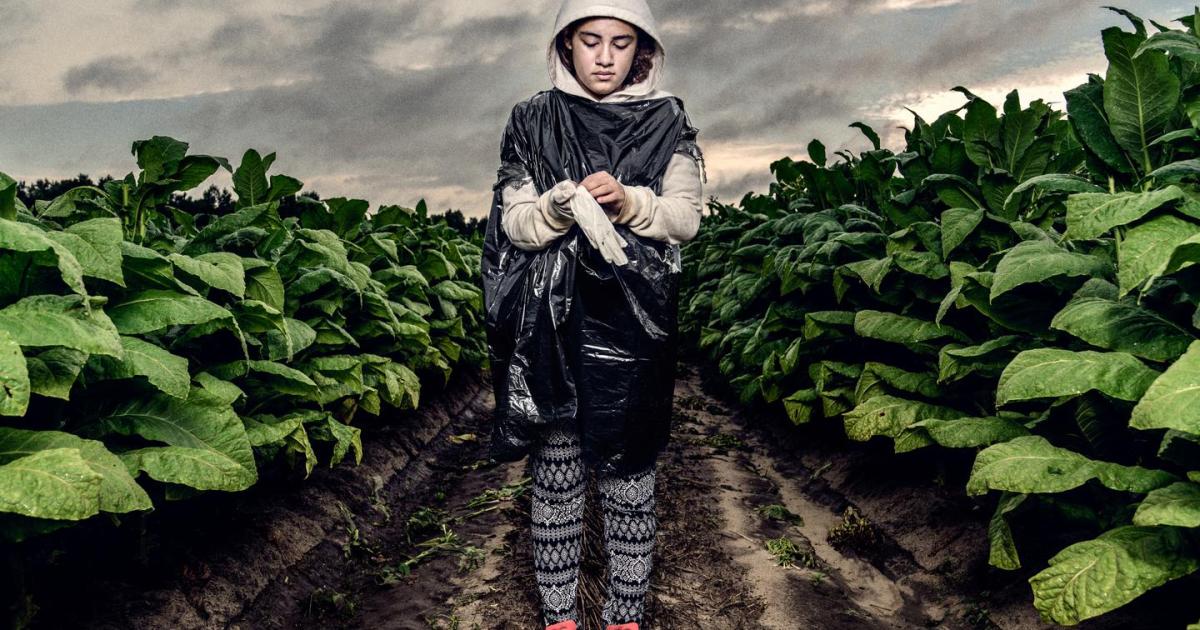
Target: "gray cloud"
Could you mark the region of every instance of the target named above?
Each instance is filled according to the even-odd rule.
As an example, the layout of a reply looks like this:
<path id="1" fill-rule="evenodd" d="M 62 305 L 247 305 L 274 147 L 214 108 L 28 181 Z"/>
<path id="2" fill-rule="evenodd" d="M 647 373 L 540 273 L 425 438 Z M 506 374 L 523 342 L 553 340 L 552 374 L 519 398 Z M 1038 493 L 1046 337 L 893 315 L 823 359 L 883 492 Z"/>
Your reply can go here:
<path id="1" fill-rule="evenodd" d="M 88 88 L 118 92 L 139 87 L 152 80 L 155 73 L 131 57 L 123 56 L 110 56 L 68 69 L 62 80 L 64 88 L 68 93 L 76 93 Z"/>
<path id="2" fill-rule="evenodd" d="M 248 148 L 280 153 L 275 169 L 327 187 L 377 203 L 414 204 L 418 197 L 439 195 L 469 214 L 484 215 L 495 173 L 503 124 L 513 104 L 548 86 L 542 53 L 558 2 L 547 0 L 499 15 L 451 19 L 466 0 L 440 2 L 332 2 L 304 11 L 282 3 L 274 12 L 245 13 L 237 3 L 222 0 L 224 21 L 209 32 L 181 32 L 168 48 L 142 50 L 136 57 L 75 60 L 62 81 L 67 93 L 121 92 L 152 84 L 156 77 L 188 76 L 203 59 L 233 91 L 162 100 L 33 109 L 0 107 L 0 136 L 19 138 L 0 150 L 0 168 L 20 171 L 130 168 L 129 142 L 161 132 L 191 142 L 195 151 L 237 158 Z M 903 133 L 890 121 L 863 114 L 904 95 L 936 92 L 1004 76 L 1019 68 L 1061 57 L 1072 42 L 1099 41 L 1099 28 L 1125 20 L 1083 0 L 1011 0 L 878 13 L 888 0 L 842 0 L 833 14 L 814 11 L 822 3 L 791 0 L 659 0 L 651 2 L 663 30 L 669 60 L 663 88 L 683 98 L 710 163 L 720 160 L 719 146 L 748 145 L 801 146 L 818 137 L 833 151 L 866 148 L 868 141 L 848 124 L 860 120 L 872 126 L 891 144 Z M 730 173 L 705 191 L 732 203 L 748 190 L 764 191 L 771 175 L 764 165 L 760 174 Z M 182 0 L 133 0 L 134 8 L 166 15 L 195 6 Z M 1175 3 L 1145 1 L 1127 8 L 1146 17 L 1177 17 Z M 104 122 L 103 126 L 71 125 L 68 116 Z M 71 147 L 50 158 L 49 146 Z M 0 0 L 0 8 L 32 4 Z M 1102 56 L 1093 70 L 1103 71 Z"/>
<path id="3" fill-rule="evenodd" d="M 194 0 L 135 0 L 133 6 L 134 10 L 166 11 L 170 11 L 182 8 L 194 8 L 198 5 Z M 229 5 L 234 4 L 234 0 L 206 0 L 204 7 L 211 9 L 218 5 Z"/>
<path id="4" fill-rule="evenodd" d="M 997 5 L 981 4 L 977 10 L 960 12 L 952 16 L 946 28 L 940 29 L 930 40 L 921 54 L 914 56 L 907 65 L 905 75 L 923 78 L 943 76 L 949 73 L 964 75 L 974 72 L 978 76 L 980 68 L 997 69 L 1004 61 L 996 57 L 995 51 L 1014 48 L 1013 34 L 1019 32 L 1025 37 L 1036 39 L 1051 36 L 1060 29 L 1063 22 L 1077 19 L 1080 14 L 1096 7 L 1095 3 L 1088 0 L 1061 0 L 1053 2 L 1036 3 L 1029 6 L 1007 8 Z"/>
<path id="5" fill-rule="evenodd" d="M 0 40 L 3 40 L 7 47 L 20 41 L 28 40 L 30 36 L 26 31 L 36 24 L 38 20 L 32 3 L 26 0 L 0 0 L 0 16 L 4 16 L 0 21 Z"/>

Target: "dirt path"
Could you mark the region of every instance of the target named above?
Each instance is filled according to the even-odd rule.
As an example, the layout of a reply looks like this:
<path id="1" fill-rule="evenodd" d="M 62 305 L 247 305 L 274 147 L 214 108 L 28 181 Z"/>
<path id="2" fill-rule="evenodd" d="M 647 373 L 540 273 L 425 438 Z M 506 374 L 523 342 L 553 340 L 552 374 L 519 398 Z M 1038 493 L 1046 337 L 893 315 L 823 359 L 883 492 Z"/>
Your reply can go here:
<path id="1" fill-rule="evenodd" d="M 677 382 L 672 442 L 658 462 L 658 538 L 644 629 L 750 628 L 834 630 L 860 628 L 1030 629 L 1051 627 L 1036 619 L 1024 575 L 997 571 L 987 567 L 986 509 L 961 494 L 962 479 L 949 478 L 934 457 L 898 457 L 876 445 L 848 445 L 832 425 L 801 430 L 751 412 L 726 410 L 693 368 L 682 366 Z M 491 427 L 473 416 L 449 422 L 393 494 L 403 500 L 367 513 L 347 514 L 340 559 L 312 563 L 277 580 L 230 628 L 522 629 L 540 628 L 529 531 L 529 460 L 486 467 L 483 433 Z M 605 563 L 595 485 L 589 482 L 580 604 L 587 630 L 600 629 Z M 1077 626 L 1089 630 L 1156 627 L 1131 613 Z M 436 544 L 438 548 L 406 572 L 403 563 Z M 959 461 L 945 469 L 962 470 Z"/>
<path id="2" fill-rule="evenodd" d="M 812 476 L 780 469 L 781 447 L 776 437 L 726 410 L 704 391 L 694 371 L 679 375 L 672 445 L 659 461 L 657 493 L 659 532 L 645 628 L 846 628 L 987 627 L 983 616 L 971 617 L 971 605 L 945 587 L 946 578 L 925 569 L 889 540 L 867 547 L 871 527 L 846 528 L 848 540 L 874 555 L 874 560 L 834 547 L 827 536 L 844 522 L 838 511 L 810 497 L 805 488 Z M 486 558 L 472 572 L 459 571 L 462 554 L 442 557 L 418 568 L 413 576 L 364 598 L 348 626 L 362 628 L 532 628 L 539 627 L 528 526 L 529 495 L 524 491 L 504 507 L 456 529 Z M 599 613 L 603 600 L 603 550 L 599 547 L 602 525 L 591 486 L 587 518 L 588 532 L 583 564 L 582 609 L 588 628 L 600 628 Z M 528 482 L 528 459 L 466 476 L 449 501 L 452 513 L 484 489 Z"/>

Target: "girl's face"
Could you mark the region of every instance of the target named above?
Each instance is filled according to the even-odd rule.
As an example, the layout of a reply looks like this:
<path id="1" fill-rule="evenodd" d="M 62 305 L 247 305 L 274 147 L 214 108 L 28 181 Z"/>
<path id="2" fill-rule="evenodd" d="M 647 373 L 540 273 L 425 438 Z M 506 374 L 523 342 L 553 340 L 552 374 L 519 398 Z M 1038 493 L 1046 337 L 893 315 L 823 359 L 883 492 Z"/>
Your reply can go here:
<path id="1" fill-rule="evenodd" d="M 632 66 L 637 49 L 636 32 L 632 26 L 621 20 L 613 18 L 594 18 L 581 24 L 566 45 L 571 52 L 577 79 L 583 87 L 599 98 L 616 91 L 623 84 Z"/>

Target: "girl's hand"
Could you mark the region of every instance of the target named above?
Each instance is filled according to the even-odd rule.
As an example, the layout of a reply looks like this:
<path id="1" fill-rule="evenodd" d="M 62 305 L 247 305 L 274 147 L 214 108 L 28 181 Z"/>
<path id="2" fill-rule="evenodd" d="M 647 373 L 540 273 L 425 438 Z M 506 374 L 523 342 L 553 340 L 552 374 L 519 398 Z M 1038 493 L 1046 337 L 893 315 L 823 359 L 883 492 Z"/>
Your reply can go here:
<path id="1" fill-rule="evenodd" d="M 626 197 L 624 188 L 608 171 L 600 171 L 589 175 L 578 184 L 584 186 L 606 212 L 614 216 L 620 213 L 624 205 Z"/>

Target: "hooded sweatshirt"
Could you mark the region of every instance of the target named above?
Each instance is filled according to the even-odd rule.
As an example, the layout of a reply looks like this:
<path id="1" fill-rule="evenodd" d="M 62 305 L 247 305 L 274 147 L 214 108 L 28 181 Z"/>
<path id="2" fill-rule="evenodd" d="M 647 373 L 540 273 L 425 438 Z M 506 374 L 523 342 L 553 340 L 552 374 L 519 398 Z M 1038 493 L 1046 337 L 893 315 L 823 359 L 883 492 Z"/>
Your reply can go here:
<path id="1" fill-rule="evenodd" d="M 547 51 L 547 68 L 552 84 L 561 91 L 599 102 L 628 102 L 670 97 L 670 93 L 658 88 L 665 66 L 665 52 L 653 16 L 644 0 L 565 0 L 559 11 Z M 652 67 L 645 80 L 621 88 L 598 99 L 584 88 L 558 56 L 555 45 L 558 34 L 573 21 L 586 17 L 611 17 L 633 24 L 651 36 L 656 46 Z M 626 225 L 634 234 L 679 245 L 693 238 L 698 230 L 703 207 L 703 167 L 701 161 L 689 154 L 677 153 L 672 156 L 662 180 L 661 195 L 644 186 L 624 186 L 625 203 L 612 222 Z M 502 228 L 516 247 L 527 250 L 541 250 L 567 232 L 575 219 L 551 199 L 552 188 L 540 195 L 531 181 L 519 188 L 509 187 L 503 191 Z"/>

